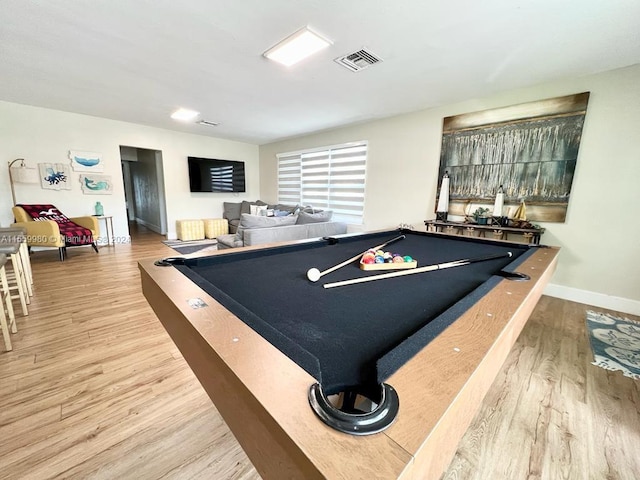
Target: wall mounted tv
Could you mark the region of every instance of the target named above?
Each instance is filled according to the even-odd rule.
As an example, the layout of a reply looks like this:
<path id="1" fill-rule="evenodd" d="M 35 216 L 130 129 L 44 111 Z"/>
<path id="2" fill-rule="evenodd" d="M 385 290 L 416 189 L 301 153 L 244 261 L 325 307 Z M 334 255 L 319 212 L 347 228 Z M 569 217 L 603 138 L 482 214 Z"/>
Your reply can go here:
<path id="1" fill-rule="evenodd" d="M 245 162 L 194 157 L 188 157 L 188 165 L 190 188 L 190 192 L 245 192 Z"/>

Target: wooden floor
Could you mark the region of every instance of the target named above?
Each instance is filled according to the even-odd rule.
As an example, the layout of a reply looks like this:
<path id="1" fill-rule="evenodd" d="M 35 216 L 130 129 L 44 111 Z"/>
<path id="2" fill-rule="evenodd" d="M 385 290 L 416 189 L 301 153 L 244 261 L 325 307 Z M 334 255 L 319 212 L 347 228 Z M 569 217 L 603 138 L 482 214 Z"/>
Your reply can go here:
<path id="1" fill-rule="evenodd" d="M 132 231 L 133 243 L 101 248 L 99 255 L 86 247 L 69 249 L 67 261 L 59 263 L 56 250 L 36 252 L 32 255 L 35 289 L 29 317 L 18 319 L 19 334 L 12 336 L 14 351 L 0 353 L 0 479 L 258 479 L 257 474 L 142 296 L 136 263 L 139 258 L 168 256 L 176 253 L 161 243 L 162 237 L 144 230 Z M 593 366 L 585 330 L 585 306 L 544 296 L 460 445 L 445 479 L 640 479 L 640 382 Z"/>

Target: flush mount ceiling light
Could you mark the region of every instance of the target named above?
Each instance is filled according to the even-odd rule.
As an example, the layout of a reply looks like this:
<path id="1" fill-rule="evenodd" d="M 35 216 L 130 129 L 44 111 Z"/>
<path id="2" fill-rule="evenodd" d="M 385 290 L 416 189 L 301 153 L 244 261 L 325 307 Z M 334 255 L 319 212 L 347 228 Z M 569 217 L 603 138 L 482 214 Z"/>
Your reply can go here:
<path id="1" fill-rule="evenodd" d="M 280 63 L 286 66 L 290 66 L 315 53 L 327 47 L 333 43 L 314 32 L 308 27 L 304 27 L 283 40 L 273 47 L 263 53 L 265 57 Z"/>
<path id="2" fill-rule="evenodd" d="M 171 114 L 171 118 L 177 120 L 184 121 L 188 121 L 192 120 L 198 116 L 200 113 L 189 109 L 180 108 Z"/>

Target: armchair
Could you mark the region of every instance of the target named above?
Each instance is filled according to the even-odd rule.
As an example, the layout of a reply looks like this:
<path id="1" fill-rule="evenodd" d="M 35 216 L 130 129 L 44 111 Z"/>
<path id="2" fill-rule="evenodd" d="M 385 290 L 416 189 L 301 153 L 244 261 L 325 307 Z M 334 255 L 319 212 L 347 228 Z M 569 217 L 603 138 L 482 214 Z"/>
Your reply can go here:
<path id="1" fill-rule="evenodd" d="M 60 260 L 63 261 L 66 256 L 66 247 L 78 245 L 91 245 L 97 254 L 98 251 L 94 238 L 99 235 L 99 227 L 97 218 L 90 216 L 68 218 L 61 214 L 57 215 L 66 220 L 63 224 L 70 222 L 91 232 L 82 242 L 70 241 L 70 238 L 61 233 L 61 224 L 53 220 L 49 220 L 44 217 L 40 218 L 36 221 L 22 206 L 18 205 L 12 208 L 16 222 L 11 226 L 25 228 L 28 247 L 47 247 L 58 248 Z"/>

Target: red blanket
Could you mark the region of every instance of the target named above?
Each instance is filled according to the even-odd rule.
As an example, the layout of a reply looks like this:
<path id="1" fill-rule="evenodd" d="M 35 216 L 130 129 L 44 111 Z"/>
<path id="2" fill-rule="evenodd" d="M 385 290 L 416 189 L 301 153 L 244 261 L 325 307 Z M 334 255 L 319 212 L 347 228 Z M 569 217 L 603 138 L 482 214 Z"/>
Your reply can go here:
<path id="1" fill-rule="evenodd" d="M 22 208 L 36 221 L 51 220 L 57 223 L 61 234 L 65 240 L 66 246 L 90 245 L 94 243 L 91 230 L 76 224 L 59 211 L 55 206 L 48 204 L 19 204 L 18 206 Z"/>

